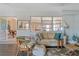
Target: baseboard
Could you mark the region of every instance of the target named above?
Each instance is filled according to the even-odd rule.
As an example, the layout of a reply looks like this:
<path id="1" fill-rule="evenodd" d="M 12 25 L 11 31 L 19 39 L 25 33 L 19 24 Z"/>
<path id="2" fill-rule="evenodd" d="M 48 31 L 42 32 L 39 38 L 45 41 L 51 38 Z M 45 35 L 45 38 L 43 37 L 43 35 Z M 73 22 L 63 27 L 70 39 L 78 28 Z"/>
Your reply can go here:
<path id="1" fill-rule="evenodd" d="M 57 48 L 57 46 L 46 46 L 46 48 Z M 65 48 L 63 45 L 62 48 Z M 61 48 L 61 47 L 62 46 L 58 47 Z"/>

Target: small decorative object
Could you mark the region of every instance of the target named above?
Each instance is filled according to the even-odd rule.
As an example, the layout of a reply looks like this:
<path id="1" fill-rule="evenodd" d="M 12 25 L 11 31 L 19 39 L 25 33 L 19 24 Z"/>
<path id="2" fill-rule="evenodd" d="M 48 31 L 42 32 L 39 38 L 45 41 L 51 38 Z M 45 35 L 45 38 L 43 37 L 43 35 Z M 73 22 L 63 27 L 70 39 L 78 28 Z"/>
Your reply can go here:
<path id="1" fill-rule="evenodd" d="M 73 34 L 72 39 L 73 41 L 77 41 L 77 37 L 74 35 Z"/>
<path id="2" fill-rule="evenodd" d="M 77 39 L 76 35 L 73 35 L 71 40 L 70 43 L 72 44 L 76 44 L 77 43 Z"/>

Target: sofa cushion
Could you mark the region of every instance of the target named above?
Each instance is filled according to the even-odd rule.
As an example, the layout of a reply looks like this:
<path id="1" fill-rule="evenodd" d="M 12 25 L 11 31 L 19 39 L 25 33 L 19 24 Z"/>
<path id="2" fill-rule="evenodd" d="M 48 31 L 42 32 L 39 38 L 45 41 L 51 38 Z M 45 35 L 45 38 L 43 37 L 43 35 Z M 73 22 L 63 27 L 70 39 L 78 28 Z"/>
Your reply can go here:
<path id="1" fill-rule="evenodd" d="M 62 33 L 55 33 L 55 37 L 54 38 L 58 40 L 60 40 L 61 34 Z"/>
<path id="2" fill-rule="evenodd" d="M 54 39 L 55 33 L 54 32 L 50 32 L 49 34 L 48 32 L 48 39 Z"/>
<path id="3" fill-rule="evenodd" d="M 48 39 L 48 35 L 47 32 L 42 32 L 43 39 Z"/>
<path id="4" fill-rule="evenodd" d="M 39 42 L 39 44 L 42 44 L 48 46 L 57 46 L 57 40 L 55 39 L 51 40 L 53 39 L 49 40 L 46 40 L 44 39 Z"/>
<path id="5" fill-rule="evenodd" d="M 63 36 L 64 38 L 64 34 L 61 34 L 60 39 L 64 39 Z"/>

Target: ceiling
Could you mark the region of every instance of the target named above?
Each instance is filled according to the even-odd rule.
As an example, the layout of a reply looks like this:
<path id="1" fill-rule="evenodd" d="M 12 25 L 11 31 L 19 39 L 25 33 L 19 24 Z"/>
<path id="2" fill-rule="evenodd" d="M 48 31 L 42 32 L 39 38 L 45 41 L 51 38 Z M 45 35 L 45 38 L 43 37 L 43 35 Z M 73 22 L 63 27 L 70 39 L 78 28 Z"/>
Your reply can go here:
<path id="1" fill-rule="evenodd" d="M 59 16 L 65 14 L 79 14 L 79 4 L 77 3 L 0 3 L 0 16 Z"/>

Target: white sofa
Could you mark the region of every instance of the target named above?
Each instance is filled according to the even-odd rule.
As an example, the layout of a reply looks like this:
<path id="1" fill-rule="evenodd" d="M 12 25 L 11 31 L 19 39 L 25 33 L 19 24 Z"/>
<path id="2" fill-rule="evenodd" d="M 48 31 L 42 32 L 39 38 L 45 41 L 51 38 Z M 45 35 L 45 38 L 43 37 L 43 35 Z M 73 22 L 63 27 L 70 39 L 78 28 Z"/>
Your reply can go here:
<path id="1" fill-rule="evenodd" d="M 55 38 L 54 40 L 55 32 L 48 32 L 44 31 L 39 33 L 38 34 L 38 44 L 42 44 L 48 46 L 57 46 L 57 40 Z M 66 45 L 66 36 L 63 36 L 64 41 L 64 45 Z"/>

